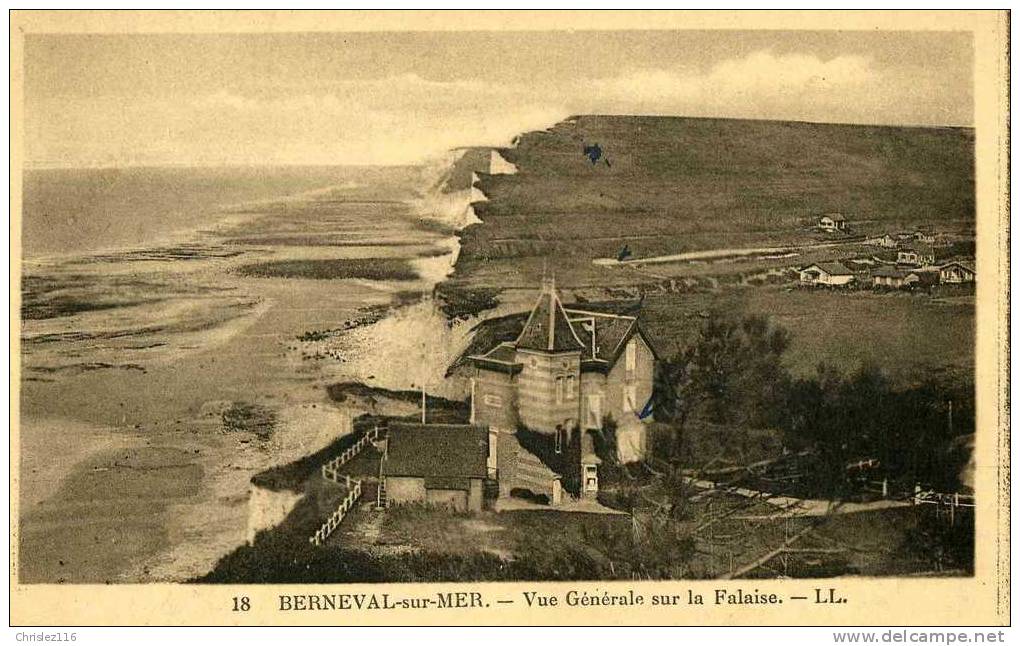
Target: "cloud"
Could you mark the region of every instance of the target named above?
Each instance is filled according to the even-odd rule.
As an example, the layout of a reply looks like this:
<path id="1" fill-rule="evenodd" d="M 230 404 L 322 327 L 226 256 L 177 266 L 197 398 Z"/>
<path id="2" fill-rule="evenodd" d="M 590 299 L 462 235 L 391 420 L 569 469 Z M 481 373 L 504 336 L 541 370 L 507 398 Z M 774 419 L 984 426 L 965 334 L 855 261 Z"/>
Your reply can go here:
<path id="1" fill-rule="evenodd" d="M 827 59 L 811 54 L 763 50 L 722 60 L 705 68 L 642 68 L 603 78 L 578 77 L 568 80 L 545 78 L 539 69 L 528 82 L 506 83 L 496 74 L 484 80 L 433 80 L 414 73 L 316 83 L 217 89 L 174 95 L 43 97 L 26 110 L 26 152 L 31 160 L 72 164 L 104 162 L 163 164 L 400 164 L 413 163 L 454 147 L 470 145 L 506 145 L 518 133 L 547 127 L 571 114 L 610 113 L 804 120 L 853 123 L 966 124 L 968 117 L 942 98 L 951 94 L 937 67 L 879 68 L 869 57 L 845 55 Z"/>
<path id="2" fill-rule="evenodd" d="M 554 97 L 538 97 L 525 88 L 475 81 L 432 81 L 411 73 L 376 79 L 347 81 L 295 91 L 265 89 L 245 92 L 230 88 L 188 96 L 136 97 L 129 99 L 107 96 L 43 101 L 29 115 L 29 157 L 36 161 L 64 160 L 71 164 L 109 163 L 117 159 L 130 164 L 407 164 L 464 145 L 507 145 L 519 132 L 547 127 L 570 114 L 567 108 Z"/>

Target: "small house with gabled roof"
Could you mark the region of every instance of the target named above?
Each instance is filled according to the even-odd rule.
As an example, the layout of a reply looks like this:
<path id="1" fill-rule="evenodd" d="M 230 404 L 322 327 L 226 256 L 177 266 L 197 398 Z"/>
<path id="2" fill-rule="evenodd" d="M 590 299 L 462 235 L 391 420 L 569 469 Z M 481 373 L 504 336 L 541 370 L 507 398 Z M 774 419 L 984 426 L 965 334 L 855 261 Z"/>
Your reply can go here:
<path id="1" fill-rule="evenodd" d="M 841 213 L 830 213 L 819 217 L 818 226 L 821 230 L 833 232 L 846 230 L 847 226 L 847 220 Z"/>
<path id="2" fill-rule="evenodd" d="M 799 270 L 801 284 L 809 285 L 836 286 L 843 286 L 855 281 L 855 273 L 840 261 L 814 263 Z"/>
<path id="3" fill-rule="evenodd" d="M 939 267 L 940 282 L 944 284 L 954 284 L 975 282 L 976 278 L 976 273 L 973 268 L 962 263 L 953 261 Z"/>
<path id="4" fill-rule="evenodd" d="M 530 465 L 534 461 L 524 453 L 542 453 L 541 449 L 525 450 L 513 438 L 519 428 L 525 429 L 538 443 L 548 445 L 550 455 L 562 458 L 543 461 L 567 483 L 578 483 L 581 490 L 572 493 L 594 496 L 597 491 L 597 461 L 589 436 L 602 434 L 611 419 L 615 430 L 616 458 L 625 463 L 643 459 L 647 445 L 645 425 L 651 418 L 649 403 L 652 395 L 655 352 L 638 325 L 637 317 L 564 307 L 552 279 L 546 279 L 518 337 L 468 358 L 473 370 L 471 379 L 472 423 L 488 426 L 496 449 L 501 493 L 520 484 L 510 452 Z"/>
<path id="5" fill-rule="evenodd" d="M 388 429 L 384 453 L 380 465 L 380 486 L 384 489 L 387 505 L 413 503 L 446 506 L 458 511 L 480 511 L 483 505 L 484 483 L 488 475 L 489 437 L 486 428 L 471 425 L 457 424 L 428 424 L 392 422 Z"/>

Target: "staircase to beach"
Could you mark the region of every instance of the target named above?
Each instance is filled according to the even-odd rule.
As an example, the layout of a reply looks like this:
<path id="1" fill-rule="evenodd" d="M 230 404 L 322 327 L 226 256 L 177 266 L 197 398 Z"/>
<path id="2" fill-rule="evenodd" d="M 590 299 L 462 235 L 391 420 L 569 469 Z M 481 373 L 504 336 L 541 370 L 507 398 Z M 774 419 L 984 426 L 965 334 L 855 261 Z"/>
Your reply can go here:
<path id="1" fill-rule="evenodd" d="M 555 503 L 559 496 L 558 490 L 561 476 L 547 466 L 534 454 L 521 447 L 517 450 L 515 467 L 511 485 L 511 489 L 526 489 L 537 495 L 546 495 L 551 503 Z"/>

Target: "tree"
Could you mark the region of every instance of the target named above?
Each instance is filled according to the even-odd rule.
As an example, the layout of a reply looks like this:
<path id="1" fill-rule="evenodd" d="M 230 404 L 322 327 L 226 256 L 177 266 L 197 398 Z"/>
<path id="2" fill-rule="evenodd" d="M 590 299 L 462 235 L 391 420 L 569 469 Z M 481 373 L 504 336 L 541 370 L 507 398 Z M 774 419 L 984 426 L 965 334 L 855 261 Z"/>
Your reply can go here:
<path id="1" fill-rule="evenodd" d="M 770 323 L 767 318 L 755 315 L 740 318 L 714 313 L 703 324 L 696 339 L 672 358 L 661 363 L 657 371 L 655 383 L 655 411 L 661 420 L 672 422 L 673 434 L 671 439 L 674 457 L 679 451 L 684 427 L 692 415 L 703 415 L 712 422 L 729 424 L 740 423 L 759 427 L 773 423 L 786 399 L 786 393 L 790 380 L 781 360 L 790 343 L 790 335 L 786 330 Z"/>

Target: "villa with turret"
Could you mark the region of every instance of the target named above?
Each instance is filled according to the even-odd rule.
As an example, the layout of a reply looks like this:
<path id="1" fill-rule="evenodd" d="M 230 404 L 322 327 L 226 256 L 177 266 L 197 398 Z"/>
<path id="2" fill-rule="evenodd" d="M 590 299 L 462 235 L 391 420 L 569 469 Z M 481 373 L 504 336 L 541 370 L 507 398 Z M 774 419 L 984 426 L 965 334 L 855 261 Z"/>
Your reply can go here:
<path id="1" fill-rule="evenodd" d="M 489 428 L 489 474 L 498 481 L 501 497 L 517 489 L 545 495 L 555 504 L 564 488 L 575 496 L 592 497 L 598 492 L 599 443 L 610 447 L 621 464 L 643 459 L 647 444 L 645 424 L 650 421 L 655 352 L 640 328 L 636 317 L 564 307 L 552 280 L 547 278 L 519 336 L 513 341 L 501 343 L 483 353 L 469 357 L 471 368 L 471 423 Z"/>

